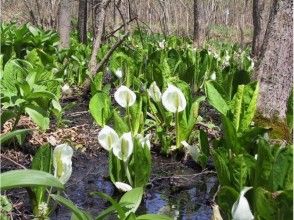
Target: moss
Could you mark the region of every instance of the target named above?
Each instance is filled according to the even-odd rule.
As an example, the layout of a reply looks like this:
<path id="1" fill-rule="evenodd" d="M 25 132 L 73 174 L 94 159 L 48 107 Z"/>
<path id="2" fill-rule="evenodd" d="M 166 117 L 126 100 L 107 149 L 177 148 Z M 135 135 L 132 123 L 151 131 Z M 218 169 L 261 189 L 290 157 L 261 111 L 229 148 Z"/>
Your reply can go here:
<path id="1" fill-rule="evenodd" d="M 263 117 L 261 114 L 256 114 L 255 118 L 254 119 L 256 126 L 258 126 L 266 128 L 271 128 L 271 130 L 269 133 L 270 138 L 273 139 L 278 139 L 288 141 L 286 142 L 291 143 L 293 142 L 292 137 L 292 132 L 290 128 L 288 127 L 286 122 L 278 118 L 275 118 L 271 119 Z"/>

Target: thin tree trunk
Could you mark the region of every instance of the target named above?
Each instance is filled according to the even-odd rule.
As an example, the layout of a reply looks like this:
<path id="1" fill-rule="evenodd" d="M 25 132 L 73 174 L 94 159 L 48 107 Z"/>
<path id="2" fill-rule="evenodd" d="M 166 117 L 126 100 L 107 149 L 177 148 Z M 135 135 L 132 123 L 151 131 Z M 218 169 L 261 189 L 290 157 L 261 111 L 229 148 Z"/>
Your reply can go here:
<path id="1" fill-rule="evenodd" d="M 71 26 L 70 9 L 70 0 L 61 0 L 60 4 L 59 13 L 59 20 L 58 18 L 59 23 L 59 27 L 60 43 L 59 47 L 62 48 L 68 48 L 70 44 L 70 30 Z"/>
<path id="2" fill-rule="evenodd" d="M 260 96 L 258 104 L 258 109 L 264 118 L 274 118 L 285 119 L 287 102 L 290 92 L 293 86 L 293 81 L 292 77 L 293 71 L 293 35 L 292 28 L 293 24 L 292 17 L 293 0 L 273 0 L 270 16 L 265 35 L 258 62 L 257 61 L 255 77 L 260 81 Z"/>
<path id="3" fill-rule="evenodd" d="M 194 20 L 194 28 L 193 37 L 193 41 L 195 45 L 199 45 L 200 43 L 200 30 L 199 19 L 199 15 L 198 0 L 194 0 L 193 6 Z"/>
<path id="4" fill-rule="evenodd" d="M 78 33 L 79 41 L 82 43 L 86 43 L 87 41 L 87 0 L 79 0 L 78 20 Z"/>

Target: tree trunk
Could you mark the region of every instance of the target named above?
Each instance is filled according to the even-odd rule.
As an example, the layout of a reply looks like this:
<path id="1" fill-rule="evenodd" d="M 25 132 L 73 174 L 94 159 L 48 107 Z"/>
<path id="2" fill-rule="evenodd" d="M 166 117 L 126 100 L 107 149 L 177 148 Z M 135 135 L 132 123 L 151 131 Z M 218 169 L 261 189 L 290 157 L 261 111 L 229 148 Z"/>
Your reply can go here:
<path id="1" fill-rule="evenodd" d="M 79 0 L 78 18 L 78 33 L 79 41 L 82 43 L 86 43 L 87 41 L 87 0 Z"/>
<path id="2" fill-rule="evenodd" d="M 193 6 L 194 22 L 193 40 L 193 42 L 195 45 L 199 45 L 200 37 L 200 30 L 199 19 L 199 15 L 198 0 L 194 0 Z"/>
<path id="3" fill-rule="evenodd" d="M 258 110 L 261 115 L 266 118 L 273 118 L 284 119 L 286 115 L 287 101 L 291 91 L 293 81 L 292 77 L 293 69 L 293 46 L 292 41 L 293 39 L 292 24 L 293 26 L 292 15 L 293 0 L 273 0 L 269 20 L 265 34 L 263 43 L 258 61 L 256 67 L 255 78 L 260 81 L 260 92 L 258 106 Z"/>
<path id="4" fill-rule="evenodd" d="M 61 0 L 60 4 L 59 13 L 59 20 L 58 18 L 59 24 L 59 28 L 58 26 L 60 38 L 60 43 L 59 48 L 68 48 L 70 43 L 70 28 L 71 24 L 70 11 L 70 0 Z"/>
<path id="5" fill-rule="evenodd" d="M 253 20 L 253 31 L 252 52 L 252 56 L 257 59 L 260 54 L 262 45 L 264 40 L 264 37 L 269 18 L 270 10 L 271 0 L 253 0 L 253 14 L 252 12 Z"/>

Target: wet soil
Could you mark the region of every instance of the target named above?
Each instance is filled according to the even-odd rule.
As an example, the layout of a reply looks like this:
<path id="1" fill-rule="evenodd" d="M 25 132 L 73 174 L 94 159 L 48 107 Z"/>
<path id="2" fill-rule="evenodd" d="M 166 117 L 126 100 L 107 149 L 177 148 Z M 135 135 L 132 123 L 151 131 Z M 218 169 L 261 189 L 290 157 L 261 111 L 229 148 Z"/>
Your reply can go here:
<path id="1" fill-rule="evenodd" d="M 211 206 L 214 194 L 217 190 L 217 180 L 216 173 L 212 170 L 202 170 L 196 165 L 191 166 L 188 164 L 194 164 L 174 157 L 167 158 L 155 151 L 152 152 L 153 160 L 153 167 L 150 182 L 147 186 L 145 191 L 143 200 L 138 211 L 139 214 L 148 213 L 159 213 L 168 215 L 175 219 L 189 219 L 193 220 L 200 219 L 210 219 L 212 212 Z M 97 141 L 97 135 L 100 128 L 94 124 L 90 115 L 87 111 L 87 102 L 78 102 L 63 116 L 67 121 L 66 130 L 60 130 L 58 135 L 53 136 L 58 143 L 69 140 L 76 149 L 73 159 L 73 172 L 71 177 L 66 185 L 65 196 L 69 198 L 79 207 L 89 212 L 94 216 L 109 206 L 108 202 L 96 196 L 90 196 L 90 192 L 100 191 L 116 198 L 122 196 L 115 189 L 108 177 L 108 154 L 99 145 Z M 20 168 L 17 164 L 29 167 L 31 160 L 36 148 L 31 144 L 21 149 L 2 149 L 2 156 L 1 172 Z M 15 206 L 13 214 L 14 219 L 31 219 L 29 203 L 25 190 L 15 190 L 8 192 Z M 65 220 L 70 219 L 71 213 L 63 207 L 58 207 L 52 216 L 52 219 L 61 220 Z M 50 134 L 36 141 L 38 143 L 46 142 L 57 129 L 53 123 Z M 72 129 L 74 132 L 69 135 L 60 138 L 61 135 Z M 15 161 L 16 163 L 10 162 L 8 159 Z M 33 135 L 31 139 L 39 136 Z"/>

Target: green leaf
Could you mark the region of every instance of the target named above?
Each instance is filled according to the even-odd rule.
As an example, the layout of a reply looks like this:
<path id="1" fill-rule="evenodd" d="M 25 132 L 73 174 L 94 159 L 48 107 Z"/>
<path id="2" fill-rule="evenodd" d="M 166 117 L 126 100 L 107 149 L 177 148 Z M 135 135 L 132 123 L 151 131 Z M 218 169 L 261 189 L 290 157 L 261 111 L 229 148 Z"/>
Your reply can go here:
<path id="1" fill-rule="evenodd" d="M 143 187 L 136 187 L 138 188 L 133 188 L 132 190 L 125 193 L 122 197 L 119 202 L 119 204 L 127 204 L 126 207 L 129 210 L 126 212 L 126 216 L 127 215 L 132 212 L 135 213 L 139 206 L 141 202 L 143 194 Z"/>
<path id="2" fill-rule="evenodd" d="M 126 217 L 124 210 L 122 208 L 121 203 L 118 203 L 112 198 L 108 195 L 104 193 L 100 192 L 94 192 L 90 194 L 93 195 L 97 195 L 104 199 L 108 200 L 116 210 L 117 211 L 120 218 L 121 219 L 125 219 L 125 215 Z M 100 219 L 102 218 L 98 216 L 96 219 Z"/>
<path id="3" fill-rule="evenodd" d="M 211 153 L 215 166 L 217 173 L 218 179 L 221 185 L 225 186 L 226 185 L 231 185 L 230 176 L 230 172 L 228 167 L 228 163 L 225 158 L 227 158 L 226 157 L 225 153 L 220 151 L 221 150 L 212 150 Z"/>
<path id="4" fill-rule="evenodd" d="M 11 132 L 5 133 L 7 134 L 2 134 L 0 137 L 0 145 L 1 145 L 7 141 L 19 135 L 22 135 L 28 132 L 29 131 L 33 130 L 31 129 L 19 129 L 21 130 L 16 130 Z"/>
<path id="5" fill-rule="evenodd" d="M 144 124 L 143 117 L 143 113 L 141 109 L 142 109 L 142 98 L 139 96 L 137 99 L 136 103 L 132 106 L 130 108 L 131 122 L 132 130 L 134 135 L 138 133 L 141 125 Z"/>
<path id="6" fill-rule="evenodd" d="M 68 209 L 72 211 L 75 216 L 76 219 L 83 220 L 89 220 L 93 218 L 89 218 L 89 214 L 86 214 L 82 211 L 71 201 L 70 200 L 58 195 L 50 194 L 50 197 L 54 199 L 54 200 L 68 208 Z"/>
<path id="7" fill-rule="evenodd" d="M 16 170 L 10 171 L 3 173 L 0 175 L 1 179 L 0 187 L 2 190 L 6 190 L 14 188 L 27 187 L 38 186 L 42 186 L 55 187 L 59 189 L 64 189 L 64 187 L 62 183 L 52 175 L 48 173 L 42 171 L 32 170 L 27 169 L 25 170 Z"/>
<path id="8" fill-rule="evenodd" d="M 171 220 L 173 219 L 169 217 L 164 215 L 154 214 L 146 214 L 139 216 L 135 219 L 140 220 L 156 220 L 154 219 L 159 220 Z"/>
<path id="9" fill-rule="evenodd" d="M 134 182 L 133 187 L 138 187 L 145 186 L 149 180 L 151 172 L 151 163 L 152 165 L 151 158 L 151 153 L 148 147 L 146 146 L 142 147 L 141 143 L 136 139 L 134 141 L 134 148 L 132 164 L 131 169 L 131 174 L 133 170 L 134 176 Z M 144 166 L 141 165 L 144 164 Z"/>
<path id="10" fill-rule="evenodd" d="M 273 165 L 271 179 L 273 185 L 272 188 L 273 191 L 284 190 L 289 190 L 293 189 L 293 149 L 292 145 L 290 145 L 283 148 L 278 150 L 278 151 L 274 159 L 274 163 Z"/>
<path id="11" fill-rule="evenodd" d="M 117 135 L 121 135 L 126 132 L 129 132 L 129 128 L 127 124 L 124 120 L 119 114 L 117 111 L 114 111 L 113 114 L 114 126 L 114 130 L 119 134 Z"/>
<path id="12" fill-rule="evenodd" d="M 98 125 L 104 127 L 107 122 L 110 118 L 112 114 L 111 110 L 112 106 L 111 103 L 110 96 L 103 92 L 97 92 L 91 99 L 89 105 L 89 109 L 91 114 L 95 120 Z"/>
<path id="13" fill-rule="evenodd" d="M 243 107 L 244 111 L 244 115 L 241 119 L 240 126 L 239 130 L 242 132 L 242 131 L 247 130 L 251 123 L 254 117 L 256 109 L 259 91 L 259 84 L 258 82 L 254 82 L 245 86 L 244 91 L 244 102 L 243 100 L 244 105 Z"/>
<path id="14" fill-rule="evenodd" d="M 49 122 L 50 122 L 48 117 L 46 116 L 46 112 L 40 108 L 36 106 L 31 106 L 29 107 L 25 107 L 25 112 L 29 115 L 33 122 L 37 124 L 42 130 L 47 130 L 49 127 Z"/>
<path id="15" fill-rule="evenodd" d="M 206 83 L 206 92 L 209 103 L 217 110 L 222 114 L 225 115 L 227 115 L 228 110 L 229 112 L 229 107 L 228 105 L 222 96 L 217 89 L 216 89 L 214 84 L 210 81 L 209 81 L 207 82 Z"/>
<path id="16" fill-rule="evenodd" d="M 207 132 L 205 132 L 201 129 L 200 128 L 199 137 L 199 141 L 201 149 L 202 152 L 207 156 L 209 156 L 209 148 L 208 137 L 206 133 Z"/>
<path id="17" fill-rule="evenodd" d="M 231 150 L 234 152 L 236 152 L 240 149 L 238 149 L 237 141 L 237 137 L 236 130 L 231 120 L 228 118 L 222 115 L 221 117 L 224 131 L 224 137 L 226 145 L 226 149 Z"/>
<path id="18" fill-rule="evenodd" d="M 220 207 L 220 208 L 223 212 L 225 214 L 224 219 L 231 219 L 231 211 L 232 207 L 235 202 L 239 197 L 239 192 L 237 191 L 233 188 L 229 186 L 222 186 L 219 191 L 217 195 L 217 202 L 216 202 Z"/>
<path id="19" fill-rule="evenodd" d="M 44 146 L 39 147 L 37 152 L 33 158 L 32 164 L 31 167 L 34 170 L 38 170 L 46 172 L 52 174 L 52 149 L 49 144 L 42 145 Z M 39 186 L 41 187 L 34 187 L 33 190 L 34 191 L 36 196 L 37 202 L 39 204 L 44 201 L 44 203 L 46 198 L 45 195 L 46 189 L 47 188 Z"/>

